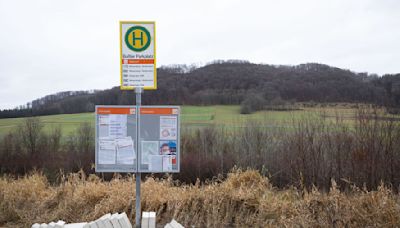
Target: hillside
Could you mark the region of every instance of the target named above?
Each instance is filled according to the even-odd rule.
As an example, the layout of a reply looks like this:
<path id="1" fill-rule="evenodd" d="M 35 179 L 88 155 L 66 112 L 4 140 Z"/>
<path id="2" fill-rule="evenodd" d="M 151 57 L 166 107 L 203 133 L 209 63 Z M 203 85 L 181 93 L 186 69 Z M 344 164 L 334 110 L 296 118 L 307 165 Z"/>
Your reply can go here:
<path id="1" fill-rule="evenodd" d="M 268 102 L 273 103 L 277 100 L 282 102 L 336 102 L 367 103 L 385 106 L 392 111 L 400 106 L 400 74 L 379 76 L 365 73 L 357 73 L 342 69 L 321 64 L 311 63 L 292 66 L 255 64 L 244 61 L 216 61 L 213 63 L 202 67 L 174 66 L 158 68 L 158 89 L 154 91 L 147 91 L 143 97 L 143 104 L 213 105 L 220 104 L 240 104 L 243 100 L 257 96 L 263 98 Z M 0 111 L 0 118 L 20 117 L 24 116 L 92 112 L 97 104 L 108 105 L 134 104 L 134 96 L 133 91 L 121 91 L 118 86 L 111 89 L 100 91 L 84 91 L 62 92 L 44 97 L 33 101 L 22 108 L 17 109 Z"/>

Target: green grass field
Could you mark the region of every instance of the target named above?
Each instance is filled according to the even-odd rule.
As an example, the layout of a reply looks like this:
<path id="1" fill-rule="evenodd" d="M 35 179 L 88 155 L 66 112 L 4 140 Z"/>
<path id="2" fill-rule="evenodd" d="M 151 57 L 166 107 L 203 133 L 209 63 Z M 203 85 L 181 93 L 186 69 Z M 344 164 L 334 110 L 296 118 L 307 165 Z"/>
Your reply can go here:
<path id="1" fill-rule="evenodd" d="M 344 118 L 344 121 L 349 121 L 353 118 L 356 109 L 350 106 L 323 107 L 303 108 L 301 110 L 291 111 L 261 111 L 246 115 L 240 114 L 240 106 L 226 105 L 227 106 L 219 105 L 215 106 L 182 106 L 182 120 L 181 122 L 184 127 L 192 128 L 212 125 L 217 126 L 221 126 L 232 127 L 241 126 L 245 123 L 252 120 L 263 122 L 265 124 L 278 127 L 291 125 L 293 119 L 304 117 L 325 115 L 329 119 L 334 120 L 335 116 L 339 115 Z M 44 125 L 44 130 L 49 131 L 55 126 L 60 125 L 62 129 L 63 135 L 71 134 L 81 123 L 88 122 L 94 125 L 94 113 L 81 113 L 79 114 L 68 114 L 44 116 L 40 117 Z M 17 127 L 25 118 L 11 118 L 9 119 L 0 119 L 0 138 Z"/>

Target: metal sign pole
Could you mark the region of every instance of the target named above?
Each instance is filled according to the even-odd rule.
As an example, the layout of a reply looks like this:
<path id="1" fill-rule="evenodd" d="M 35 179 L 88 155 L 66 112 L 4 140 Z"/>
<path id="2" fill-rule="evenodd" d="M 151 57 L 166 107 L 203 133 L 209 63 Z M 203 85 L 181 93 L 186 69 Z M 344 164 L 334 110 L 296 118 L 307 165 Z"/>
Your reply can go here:
<path id="1" fill-rule="evenodd" d="M 137 115 L 136 122 L 137 120 L 136 127 L 136 161 L 137 165 L 136 176 L 136 228 L 140 228 L 141 224 L 141 191 L 140 193 L 141 187 L 141 173 L 139 172 L 140 164 L 139 158 L 139 154 L 140 144 L 139 146 L 140 138 L 140 114 L 141 98 L 141 94 L 142 94 L 144 90 L 140 87 L 136 87 L 135 89 L 136 97 L 136 109 Z"/>

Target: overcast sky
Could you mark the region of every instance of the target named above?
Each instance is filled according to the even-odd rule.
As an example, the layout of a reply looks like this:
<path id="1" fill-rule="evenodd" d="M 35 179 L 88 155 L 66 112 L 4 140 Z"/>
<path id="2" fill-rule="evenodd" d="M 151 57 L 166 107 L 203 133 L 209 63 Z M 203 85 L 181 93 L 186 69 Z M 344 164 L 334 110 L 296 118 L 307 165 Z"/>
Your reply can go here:
<path id="1" fill-rule="evenodd" d="M 212 0 L 190 1 L 186 0 L 132 1 L 66 0 L 62 1 L 50 0 L 0 0 L 0 109 L 11 108 L 43 96 L 61 91 L 74 90 L 104 89 L 119 85 L 119 20 L 147 20 L 156 21 L 157 45 L 157 65 L 182 64 L 204 64 L 216 59 L 244 59 L 255 63 L 284 64 L 296 65 L 301 63 L 314 62 L 322 63 L 359 72 L 376 73 L 380 75 L 387 73 L 400 73 L 400 0 L 263 0 L 257 1 L 221 0 Z"/>

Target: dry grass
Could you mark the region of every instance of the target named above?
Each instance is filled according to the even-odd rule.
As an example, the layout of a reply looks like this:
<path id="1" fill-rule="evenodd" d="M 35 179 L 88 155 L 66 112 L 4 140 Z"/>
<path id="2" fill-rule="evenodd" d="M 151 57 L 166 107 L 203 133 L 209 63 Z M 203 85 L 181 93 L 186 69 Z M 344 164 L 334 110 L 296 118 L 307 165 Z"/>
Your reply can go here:
<path id="1" fill-rule="evenodd" d="M 355 188 L 350 192 L 346 193 L 340 192 L 333 181 L 330 193 L 324 193 L 315 189 L 308 191 L 291 188 L 284 190 L 278 190 L 271 185 L 268 179 L 260 175 L 257 171 L 251 170 L 245 171 L 233 170 L 224 181 L 217 179 L 204 184 L 186 185 L 173 182 L 171 178 L 160 179 L 148 178 L 142 184 L 142 208 L 147 211 L 157 211 L 158 224 L 164 224 L 174 218 L 185 226 L 206 227 L 325 227 L 331 226 L 338 227 L 364 227 L 368 226 L 395 227 L 400 226 L 400 197 L 383 186 L 379 187 L 377 191 L 368 191 Z M 0 179 L 0 226 L 11 227 L 27 227 L 36 222 L 48 222 L 60 219 L 70 222 L 77 222 L 93 220 L 108 212 L 120 212 L 124 211 L 131 215 L 132 199 L 134 191 L 131 177 L 121 177 L 117 176 L 111 181 L 103 181 L 93 175 L 86 177 L 82 172 L 68 175 L 68 177 L 60 177 L 62 183 L 56 186 L 51 186 L 44 175 L 36 172 L 18 179 L 4 177 Z"/>

